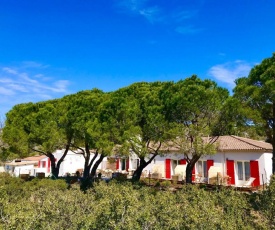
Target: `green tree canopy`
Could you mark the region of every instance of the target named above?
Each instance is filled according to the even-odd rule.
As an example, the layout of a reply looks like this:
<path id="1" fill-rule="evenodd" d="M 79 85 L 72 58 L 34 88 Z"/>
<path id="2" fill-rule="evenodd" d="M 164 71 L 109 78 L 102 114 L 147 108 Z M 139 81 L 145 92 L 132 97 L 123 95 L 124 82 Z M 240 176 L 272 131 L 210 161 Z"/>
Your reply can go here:
<path id="1" fill-rule="evenodd" d="M 234 95 L 242 104 L 246 109 L 246 121 L 250 123 L 250 125 L 255 127 L 261 131 L 264 131 L 268 142 L 272 143 L 273 149 L 273 175 L 275 172 L 275 138 L 274 140 L 275 132 L 275 69 L 275 52 L 272 57 L 264 59 L 260 64 L 251 69 L 250 74 L 246 77 L 240 78 L 236 80 L 236 86 L 234 89 Z"/>
<path id="2" fill-rule="evenodd" d="M 176 83 L 169 83 L 162 91 L 161 96 L 165 106 L 163 110 L 168 121 L 173 124 L 174 127 L 173 132 L 174 136 L 171 141 L 175 148 L 176 146 L 180 152 L 184 154 L 187 161 L 186 178 L 186 183 L 191 183 L 192 179 L 192 170 L 201 156 L 215 153 L 215 142 L 217 138 L 204 138 L 207 137 L 213 137 L 214 128 L 217 133 L 217 123 L 221 115 L 221 110 L 224 103 L 227 99 L 229 95 L 228 91 L 225 89 L 217 86 L 215 82 L 208 80 L 202 80 L 195 76 L 187 78 Z"/>
<path id="3" fill-rule="evenodd" d="M 51 162 L 52 174 L 57 178 L 59 172 L 59 168 L 69 149 L 72 138 L 71 130 L 67 128 L 67 124 L 61 122 L 60 115 L 62 112 L 58 107 L 58 100 L 35 103 L 20 104 L 13 107 L 13 109 L 8 112 L 5 126 L 3 132 L 3 138 L 11 147 L 15 152 L 19 153 L 20 157 L 28 156 L 31 152 L 39 152 L 40 154 L 44 154 L 49 157 Z M 65 148 L 65 152 L 59 161 L 56 163 L 53 153 L 58 148 Z"/>

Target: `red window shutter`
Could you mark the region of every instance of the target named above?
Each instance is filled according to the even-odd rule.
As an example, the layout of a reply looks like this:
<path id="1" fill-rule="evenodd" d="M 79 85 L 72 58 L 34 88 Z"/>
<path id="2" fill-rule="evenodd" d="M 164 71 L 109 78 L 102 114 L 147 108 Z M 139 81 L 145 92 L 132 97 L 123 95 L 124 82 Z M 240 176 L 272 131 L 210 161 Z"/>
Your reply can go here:
<path id="1" fill-rule="evenodd" d="M 129 169 L 129 157 L 126 161 L 126 171 L 130 170 Z"/>
<path id="2" fill-rule="evenodd" d="M 192 170 L 192 181 L 195 181 L 195 164 Z"/>
<path id="3" fill-rule="evenodd" d="M 208 176 L 208 172 L 210 168 L 210 167 L 214 165 L 214 160 L 207 160 L 207 178 Z"/>
<path id="4" fill-rule="evenodd" d="M 230 177 L 229 184 L 231 185 L 235 185 L 235 177 L 234 164 L 234 160 L 226 160 L 227 171 L 227 175 Z"/>
<path id="5" fill-rule="evenodd" d="M 40 168 L 40 166 L 41 162 L 39 160 L 38 162 L 38 168 Z"/>
<path id="6" fill-rule="evenodd" d="M 48 163 L 47 170 L 48 174 L 50 172 L 51 164 L 50 158 L 48 158 Z"/>
<path id="7" fill-rule="evenodd" d="M 120 159 L 117 159 L 116 162 L 116 170 L 118 170 L 119 169 Z"/>
<path id="8" fill-rule="evenodd" d="M 166 159 L 165 162 L 166 176 L 167 179 L 170 179 L 171 177 L 171 159 Z"/>
<path id="9" fill-rule="evenodd" d="M 186 159 L 181 159 L 179 162 L 180 165 L 185 165 L 186 163 Z"/>
<path id="10" fill-rule="evenodd" d="M 250 176 L 255 178 L 254 182 L 253 182 L 252 186 L 259 186 L 260 184 L 259 168 L 259 166 L 258 161 L 251 160 L 250 163 Z"/>

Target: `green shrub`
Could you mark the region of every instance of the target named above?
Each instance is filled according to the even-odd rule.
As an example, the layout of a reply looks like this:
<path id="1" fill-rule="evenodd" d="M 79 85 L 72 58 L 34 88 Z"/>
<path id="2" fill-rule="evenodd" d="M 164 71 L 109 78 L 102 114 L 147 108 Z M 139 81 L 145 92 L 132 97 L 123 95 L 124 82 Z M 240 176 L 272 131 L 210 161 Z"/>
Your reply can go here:
<path id="1" fill-rule="evenodd" d="M 257 194 L 244 194 L 232 189 L 218 189 L 214 191 L 208 191 L 193 185 L 185 185 L 181 191 L 172 192 L 129 182 L 118 182 L 114 180 L 107 183 L 103 182 L 95 183 L 92 188 L 88 189 L 85 193 L 78 189 L 66 189 L 66 184 L 64 180 L 34 180 L 30 182 L 25 182 L 19 179 L 5 176 L 0 182 L 0 229 L 75 229 L 146 229 L 150 230 L 159 229 L 255 229 L 274 229 L 274 199 L 275 193 L 274 180 L 265 192 Z M 162 186 L 171 186 L 171 181 L 160 182 Z M 11 189 L 10 184 L 2 181 L 11 182 L 13 188 L 19 189 L 19 192 Z"/>
<path id="2" fill-rule="evenodd" d="M 270 229 L 275 229 L 275 176 L 274 174 L 271 178 L 270 183 L 267 187 L 262 193 L 259 197 L 255 197 L 257 198 L 256 203 L 257 207 L 259 207 L 260 211 L 262 211 L 264 215 L 268 222 Z"/>
<path id="3" fill-rule="evenodd" d="M 163 187 L 170 187 L 171 185 L 171 181 L 166 180 L 161 182 L 160 181 L 160 185 Z"/>

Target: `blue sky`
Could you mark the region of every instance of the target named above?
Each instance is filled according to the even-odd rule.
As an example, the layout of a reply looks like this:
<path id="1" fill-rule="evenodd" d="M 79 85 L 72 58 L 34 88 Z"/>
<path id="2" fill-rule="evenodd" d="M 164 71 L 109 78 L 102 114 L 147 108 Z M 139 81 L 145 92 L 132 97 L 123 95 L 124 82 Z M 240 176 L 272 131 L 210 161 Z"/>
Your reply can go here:
<path id="1" fill-rule="evenodd" d="M 230 91 L 234 86 L 234 79 L 248 74 L 250 69 L 265 58 L 270 57 L 275 50 L 275 0 L 269 0 L 129 0 L 0 0 L 0 116 L 2 116 L 16 104 L 20 103 L 46 100 L 88 89 L 97 88 L 107 91 L 112 91 L 139 81 L 177 81 L 196 74 L 202 79 L 209 78 L 214 80 L 221 86 L 227 87 Z"/>

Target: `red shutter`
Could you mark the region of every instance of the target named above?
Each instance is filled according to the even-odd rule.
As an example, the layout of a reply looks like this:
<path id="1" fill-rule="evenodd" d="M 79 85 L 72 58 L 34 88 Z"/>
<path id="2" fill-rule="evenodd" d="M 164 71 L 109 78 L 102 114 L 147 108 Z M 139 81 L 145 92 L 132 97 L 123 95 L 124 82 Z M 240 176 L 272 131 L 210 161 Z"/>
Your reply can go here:
<path id="1" fill-rule="evenodd" d="M 39 160 L 38 162 L 38 168 L 40 168 L 40 164 L 41 164 Z"/>
<path id="2" fill-rule="evenodd" d="M 120 159 L 117 159 L 116 162 L 116 170 L 118 170 L 119 169 Z"/>
<path id="3" fill-rule="evenodd" d="M 50 158 L 48 158 L 48 162 L 47 171 L 49 174 L 51 166 Z"/>
<path id="4" fill-rule="evenodd" d="M 192 181 L 195 181 L 195 164 L 192 170 Z"/>
<path id="5" fill-rule="evenodd" d="M 210 168 L 210 167 L 214 165 L 214 160 L 207 160 L 207 178 L 208 176 L 208 172 Z"/>
<path id="6" fill-rule="evenodd" d="M 250 176 L 255 178 L 254 182 L 253 182 L 252 186 L 259 186 L 260 184 L 259 168 L 259 166 L 258 161 L 252 161 L 251 159 L 250 164 Z"/>
<path id="7" fill-rule="evenodd" d="M 179 163 L 181 165 L 185 165 L 186 163 L 186 159 L 181 159 Z"/>
<path id="8" fill-rule="evenodd" d="M 234 160 L 226 160 L 227 171 L 227 175 L 231 178 L 230 179 L 228 184 L 230 185 L 234 185 L 235 183 L 235 177 L 234 164 Z"/>
<path id="9" fill-rule="evenodd" d="M 171 159 L 166 159 L 165 162 L 166 176 L 167 179 L 170 179 L 171 177 Z"/>
<path id="10" fill-rule="evenodd" d="M 126 161 L 126 171 L 130 170 L 129 169 L 129 157 Z"/>

